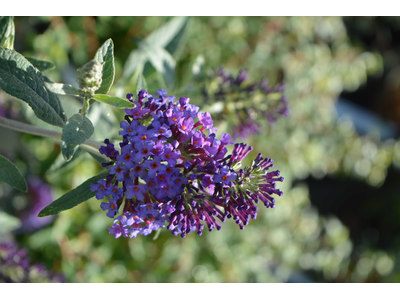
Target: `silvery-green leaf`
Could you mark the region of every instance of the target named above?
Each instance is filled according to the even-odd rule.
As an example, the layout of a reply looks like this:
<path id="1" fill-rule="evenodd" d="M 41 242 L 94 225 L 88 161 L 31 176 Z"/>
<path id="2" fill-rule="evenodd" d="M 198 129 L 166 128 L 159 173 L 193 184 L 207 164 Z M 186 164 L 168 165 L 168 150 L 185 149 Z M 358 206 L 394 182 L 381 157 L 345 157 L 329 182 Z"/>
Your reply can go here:
<path id="1" fill-rule="evenodd" d="M 25 102 L 31 107 L 38 118 L 52 125 L 63 127 L 67 119 L 57 95 L 48 90 L 44 83 L 44 75 L 38 70 L 26 59 L 22 55 L 15 51 L 10 49 L 0 48 L 0 88 L 4 90 L 7 93 Z"/>
<path id="2" fill-rule="evenodd" d="M 14 188 L 15 188 L 23 192 L 27 192 L 28 189 L 26 181 L 16 166 L 6 158 L 0 155 L 0 181 L 8 184 Z"/>
<path id="3" fill-rule="evenodd" d="M 131 108 L 135 106 L 134 104 L 128 101 L 121 98 L 105 95 L 97 94 L 93 96 L 93 99 L 100 102 L 111 105 L 118 108 Z"/>
<path id="4" fill-rule="evenodd" d="M 147 84 L 145 79 L 143 75 L 141 74 L 143 73 L 139 73 L 138 75 L 136 87 L 136 97 L 137 97 L 140 90 L 146 90 L 147 92 Z"/>
<path id="5" fill-rule="evenodd" d="M 19 219 L 4 212 L 0 211 L 0 235 L 8 233 L 14 230 L 19 228 L 21 226 L 21 222 Z"/>
<path id="6" fill-rule="evenodd" d="M 112 39 L 108 39 L 97 51 L 95 55 L 94 59 L 103 64 L 102 77 L 102 82 L 100 88 L 95 92 L 99 94 L 104 94 L 108 93 L 114 81 L 115 74 L 114 57 L 114 47 Z"/>
<path id="7" fill-rule="evenodd" d="M 178 47 L 181 39 L 185 30 L 188 19 L 188 17 L 181 16 L 175 17 L 168 22 L 162 26 L 153 31 L 145 40 L 150 47 L 156 47 L 165 48 L 169 53 L 174 54 Z"/>
<path id="8" fill-rule="evenodd" d="M 86 117 L 80 114 L 75 114 L 70 118 L 66 124 L 63 129 L 62 138 L 62 153 L 66 161 L 69 161 L 72 157 L 75 151 L 78 146 L 86 141 L 94 132 L 94 128 L 90 120 Z"/>
<path id="9" fill-rule="evenodd" d="M 141 72 L 142 72 L 144 66 L 148 58 L 146 54 L 143 50 L 139 49 L 138 49 L 131 52 L 124 66 L 124 71 L 122 76 L 123 80 L 127 81 L 128 80 L 133 76 L 136 71 Z"/>
<path id="10" fill-rule="evenodd" d="M 175 60 L 168 51 L 162 48 L 158 47 L 158 48 L 154 47 L 150 47 L 146 49 L 151 63 L 157 71 L 161 73 L 168 88 L 172 88 L 174 84 L 175 78 L 175 70 L 176 64 Z"/>
<path id="11" fill-rule="evenodd" d="M 90 185 L 93 183 L 97 183 L 98 180 L 105 179 L 110 172 L 106 171 L 102 173 L 87 180 L 76 188 L 70 191 L 44 208 L 38 215 L 39 217 L 43 217 L 57 214 L 63 211 L 70 209 L 83 202 L 93 197 L 97 193 L 90 190 Z"/>
<path id="12" fill-rule="evenodd" d="M 51 69 L 55 67 L 53 63 L 45 61 L 34 59 L 36 58 L 25 57 L 32 65 L 40 71 L 43 72 L 47 70 Z"/>
<path id="13" fill-rule="evenodd" d="M 15 25 L 14 27 L 13 17 L 9 16 L 0 16 L 0 47 L 11 49 L 14 49 Z"/>
<path id="14" fill-rule="evenodd" d="M 45 82 L 45 85 L 50 91 L 59 95 L 64 95 L 79 96 L 79 90 L 71 85 L 69 84 L 55 83 Z"/>

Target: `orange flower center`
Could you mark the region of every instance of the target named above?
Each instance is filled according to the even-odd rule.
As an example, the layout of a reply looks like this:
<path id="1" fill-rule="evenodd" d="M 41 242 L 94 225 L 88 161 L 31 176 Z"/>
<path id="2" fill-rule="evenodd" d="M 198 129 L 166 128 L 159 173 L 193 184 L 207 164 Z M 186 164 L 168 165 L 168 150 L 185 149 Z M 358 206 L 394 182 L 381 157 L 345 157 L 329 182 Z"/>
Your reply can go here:
<path id="1" fill-rule="evenodd" d="M 115 205 L 113 204 L 112 203 L 110 207 L 113 209 L 115 209 Z"/>
<path id="2" fill-rule="evenodd" d="M 128 129 L 127 132 L 129 132 L 129 133 L 133 131 L 132 129 Z"/>
<path id="3" fill-rule="evenodd" d="M 140 189 L 138 187 L 134 187 L 134 190 L 137 191 Z"/>
<path id="4" fill-rule="evenodd" d="M 134 113 L 135 116 L 139 116 L 141 114 L 137 113 Z"/>
<path id="5" fill-rule="evenodd" d="M 158 165 L 155 163 L 154 163 L 150 166 L 153 168 L 157 168 Z"/>
<path id="6" fill-rule="evenodd" d="M 146 140 L 147 139 L 147 135 L 146 137 L 145 135 L 141 137 L 142 140 Z"/>
<path id="7" fill-rule="evenodd" d="M 187 127 L 186 126 L 182 126 L 182 129 L 185 130 L 186 130 Z"/>
<path id="8" fill-rule="evenodd" d="M 222 178 L 223 180 L 227 180 L 227 176 L 225 174 Z"/>
<path id="9" fill-rule="evenodd" d="M 146 150 L 145 148 L 142 152 L 143 154 L 147 154 L 148 152 L 147 148 Z"/>
<path id="10" fill-rule="evenodd" d="M 166 154 L 165 156 L 168 160 L 170 158 L 170 154 Z"/>
<path id="11" fill-rule="evenodd" d="M 161 129 L 157 132 L 162 133 L 163 133 L 163 130 Z"/>
<path id="12" fill-rule="evenodd" d="M 130 155 L 128 154 L 126 155 L 125 156 L 125 160 L 129 160 L 130 159 Z"/>

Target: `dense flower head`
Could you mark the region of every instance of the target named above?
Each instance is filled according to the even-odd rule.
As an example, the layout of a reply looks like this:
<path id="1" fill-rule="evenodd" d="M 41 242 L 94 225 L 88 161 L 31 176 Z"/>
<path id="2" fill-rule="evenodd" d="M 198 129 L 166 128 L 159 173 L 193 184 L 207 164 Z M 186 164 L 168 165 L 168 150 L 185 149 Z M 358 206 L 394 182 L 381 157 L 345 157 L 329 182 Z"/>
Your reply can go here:
<path id="1" fill-rule="evenodd" d="M 250 218 L 255 219 L 257 214 L 255 203 L 263 202 L 267 208 L 276 206 L 273 194 L 281 196 L 282 192 L 276 188 L 276 181 L 283 181 L 279 171 L 267 172 L 273 167 L 272 159 L 262 158 L 260 153 L 250 167 L 241 168 L 241 162 L 253 148 L 244 144 L 235 144 L 231 155 L 227 155 L 227 146 L 233 144 L 229 133 L 223 133 L 221 139 L 216 138 L 216 131 L 210 114 L 199 112 L 199 107 L 190 104 L 190 98 L 182 97 L 176 101 L 163 90 L 156 92 L 157 98 L 141 90 L 134 108 L 125 110 L 127 115 L 120 125 L 122 129 L 119 133 L 123 137 L 119 150 L 107 139 L 99 152 L 106 155 L 111 161 L 102 165 L 109 168 L 109 176 L 90 186 L 97 199 L 107 199 L 101 205 L 102 210 L 107 211 L 107 216 L 114 219 L 113 224 L 108 231 L 116 237 L 135 237 L 139 235 L 147 235 L 153 231 L 165 227 L 175 235 L 185 236 L 192 231 L 196 231 L 201 236 L 205 224 L 210 231 L 221 228 L 220 222 L 224 222 L 228 218 L 233 218 L 242 230 L 248 223 Z M 127 94 L 127 99 L 133 102 L 133 94 Z"/>
<path id="2" fill-rule="evenodd" d="M 204 88 L 202 92 L 206 103 L 209 102 L 221 102 L 223 105 L 216 117 L 219 119 L 228 119 L 232 122 L 233 136 L 235 139 L 239 137 L 244 138 L 250 135 L 257 135 L 261 133 L 262 123 L 259 121 L 265 120 L 270 124 L 275 123 L 280 116 L 289 117 L 288 101 L 284 95 L 284 87 L 282 83 L 275 86 L 270 86 L 267 79 L 263 78 L 260 82 L 249 82 L 247 69 L 240 71 L 236 78 L 220 66 L 211 77 L 216 80 L 216 85 L 210 85 L 211 88 Z"/>
<path id="3" fill-rule="evenodd" d="M 47 270 L 43 265 L 39 264 L 31 265 L 27 250 L 25 249 L 19 249 L 15 243 L 6 241 L 8 242 L 0 242 L 0 283 L 21 283 L 32 282 L 38 283 L 61 282 L 65 282 L 65 277 L 61 274 L 55 274 Z"/>

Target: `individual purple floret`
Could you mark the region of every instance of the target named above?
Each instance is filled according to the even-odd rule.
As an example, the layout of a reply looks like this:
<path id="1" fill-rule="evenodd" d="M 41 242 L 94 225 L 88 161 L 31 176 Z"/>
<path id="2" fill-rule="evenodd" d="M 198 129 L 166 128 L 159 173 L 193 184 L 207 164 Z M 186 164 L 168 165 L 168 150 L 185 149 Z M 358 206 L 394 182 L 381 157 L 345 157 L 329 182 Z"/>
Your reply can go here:
<path id="1" fill-rule="evenodd" d="M 250 167 L 241 168 L 241 162 L 253 149 L 245 144 L 235 144 L 231 155 L 227 155 L 228 150 L 225 146 L 233 144 L 229 133 L 224 133 L 220 140 L 216 137 L 211 114 L 199 112 L 199 108 L 189 103 L 190 99 L 182 96 L 177 102 L 163 90 L 155 92 L 161 98 L 154 98 L 142 89 L 138 94 L 139 101 L 134 109 L 126 111 L 125 121 L 121 122 L 122 148 L 118 153 L 110 142 L 106 140 L 107 146 L 100 149 L 109 159 L 109 175 L 106 180 L 99 180 L 97 184 L 92 184 L 90 188 L 96 193 L 96 198 L 101 199 L 108 197 L 108 202 L 101 203 L 101 208 L 107 212 L 107 216 L 114 218 L 114 223 L 108 231 L 116 237 L 135 237 L 139 235 L 147 235 L 156 230 L 166 227 L 175 235 L 185 236 L 193 231 L 201 235 L 204 228 L 221 230 L 221 224 L 228 218 L 232 218 L 242 230 L 250 219 L 255 219 L 257 215 L 256 203 L 263 202 L 266 207 L 275 207 L 275 200 L 273 194 L 280 196 L 282 192 L 276 188 L 276 182 L 283 181 L 279 171 L 267 172 L 273 167 L 271 159 L 263 159 L 260 153 Z M 244 80 L 245 74 L 241 74 L 240 82 Z M 128 100 L 134 97 L 128 94 Z"/>

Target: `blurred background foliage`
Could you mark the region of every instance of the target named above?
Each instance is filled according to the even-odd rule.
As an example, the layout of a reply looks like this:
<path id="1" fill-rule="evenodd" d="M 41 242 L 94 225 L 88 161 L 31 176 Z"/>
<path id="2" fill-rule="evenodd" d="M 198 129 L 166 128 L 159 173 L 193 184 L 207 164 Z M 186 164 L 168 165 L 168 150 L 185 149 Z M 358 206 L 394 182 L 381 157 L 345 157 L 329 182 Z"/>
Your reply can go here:
<path id="1" fill-rule="evenodd" d="M 65 275 L 68 282 L 400 282 L 400 235 L 400 196 L 400 144 L 398 127 L 400 123 L 400 17 L 190 17 L 172 40 L 162 46 L 170 54 L 165 54 L 172 68 L 164 73 L 148 61 L 141 66 L 151 94 L 162 87 L 178 97 L 187 96 L 204 110 L 216 111 L 212 103 L 203 104 L 202 90 L 219 84 L 213 74 L 220 65 L 236 76 L 241 69 L 248 69 L 251 80 L 260 80 L 265 77 L 273 84 L 283 82 L 291 116 L 264 128 L 262 134 L 249 137 L 245 142 L 254 146 L 252 160 L 258 152 L 273 159 L 286 180 L 279 187 L 284 193 L 273 210 L 260 208 L 257 218 L 242 231 L 229 219 L 220 232 L 204 232 L 202 237 L 193 234 L 182 240 L 163 230 L 156 241 L 150 236 L 116 240 L 108 232 L 111 223 L 94 198 L 35 227 L 23 225 L 28 213 L 48 204 L 32 188 L 28 194 L 19 193 L 4 184 L 0 184 L 0 225 L 0 241 L 15 240 L 19 246 L 27 248 L 33 262 L 42 262 L 47 268 Z M 54 81 L 75 84 L 76 69 L 92 58 L 100 45 L 110 37 L 115 45 L 116 83 L 109 94 L 122 96 L 135 89 L 135 55 L 163 40 L 163 35 L 156 36 L 149 46 L 144 39 L 169 21 L 171 17 L 105 17 L 15 17 L 15 50 L 25 55 L 53 62 L 56 67 L 45 74 Z M 0 128 L 0 152 L 14 162 L 25 175 L 40 178 L 43 193 L 54 200 L 101 170 L 100 165 L 82 150 L 67 166 L 63 163 L 59 144 L 53 141 Z M 88 115 L 97 128 L 92 139 L 117 138 L 123 113 L 96 102 Z M 22 102 L 12 101 L 3 93 L 0 97 L 2 114 L 46 127 L 44 123 L 36 120 Z M 60 97 L 68 116 L 81 106 L 74 98 Z M 219 133 L 232 132 L 228 122 L 223 120 L 216 124 Z"/>

